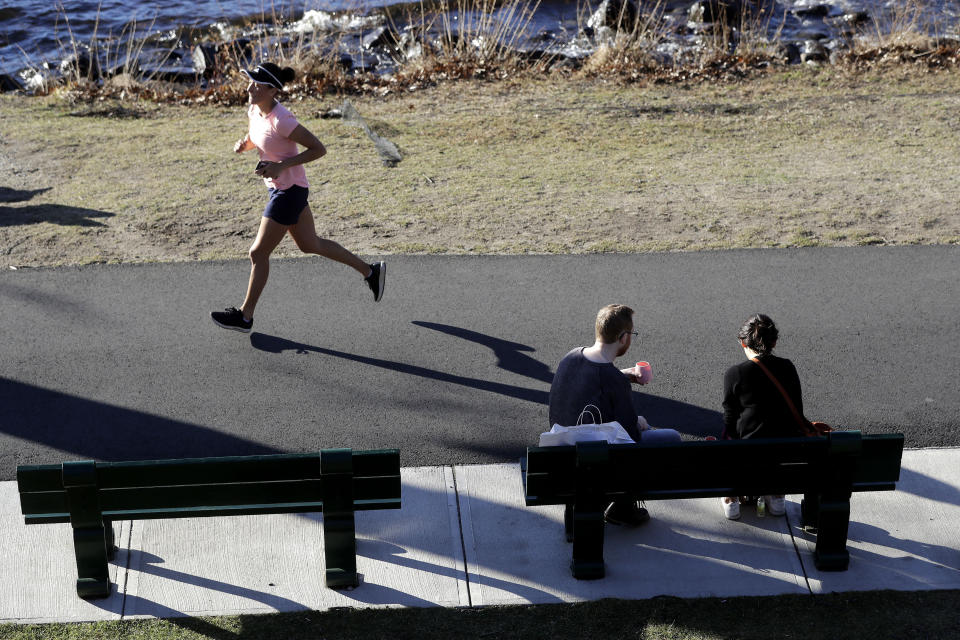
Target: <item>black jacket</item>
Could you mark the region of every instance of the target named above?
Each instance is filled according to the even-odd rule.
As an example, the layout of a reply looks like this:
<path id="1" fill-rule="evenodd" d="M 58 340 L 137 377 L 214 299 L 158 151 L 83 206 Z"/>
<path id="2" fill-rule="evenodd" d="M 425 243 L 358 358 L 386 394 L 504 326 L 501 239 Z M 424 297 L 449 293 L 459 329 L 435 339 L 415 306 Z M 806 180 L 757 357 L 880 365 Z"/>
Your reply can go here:
<path id="1" fill-rule="evenodd" d="M 724 439 L 741 439 L 771 437 L 790 437 L 802 435 L 799 425 L 781 393 L 761 368 L 750 359 L 729 368 L 724 375 L 723 407 L 724 411 Z M 768 354 L 759 358 L 786 390 L 801 416 L 803 409 L 800 381 L 795 368 L 790 360 Z"/>

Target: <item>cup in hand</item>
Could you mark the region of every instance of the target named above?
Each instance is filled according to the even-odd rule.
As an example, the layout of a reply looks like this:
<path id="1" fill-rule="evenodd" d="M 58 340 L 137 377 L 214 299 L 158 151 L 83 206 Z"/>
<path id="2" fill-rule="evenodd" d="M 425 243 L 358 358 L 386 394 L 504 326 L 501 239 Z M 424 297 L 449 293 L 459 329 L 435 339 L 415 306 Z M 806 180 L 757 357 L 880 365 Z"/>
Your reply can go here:
<path id="1" fill-rule="evenodd" d="M 652 379 L 652 371 L 650 362 L 642 361 L 636 363 L 635 372 L 640 384 L 648 384 Z"/>

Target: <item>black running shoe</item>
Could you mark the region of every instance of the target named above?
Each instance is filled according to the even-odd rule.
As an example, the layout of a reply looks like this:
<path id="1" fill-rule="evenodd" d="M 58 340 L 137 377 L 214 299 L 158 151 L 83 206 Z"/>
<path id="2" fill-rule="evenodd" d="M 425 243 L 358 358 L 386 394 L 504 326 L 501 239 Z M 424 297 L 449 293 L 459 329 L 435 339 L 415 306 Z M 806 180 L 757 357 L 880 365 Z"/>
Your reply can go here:
<path id="1" fill-rule="evenodd" d="M 647 509 L 639 506 L 634 500 L 628 503 L 612 502 L 604 512 L 604 519 L 607 523 L 616 525 L 637 526 L 650 520 L 650 516 Z"/>
<path id="2" fill-rule="evenodd" d="M 382 298 L 385 282 L 385 274 L 386 266 L 384 261 L 369 264 L 373 272 L 365 279 L 374 296 L 376 302 Z"/>
<path id="3" fill-rule="evenodd" d="M 247 333 L 251 331 L 253 320 L 247 321 L 244 319 L 241 311 L 232 307 L 226 309 L 222 312 L 211 312 L 211 318 L 217 325 L 223 328 Z"/>

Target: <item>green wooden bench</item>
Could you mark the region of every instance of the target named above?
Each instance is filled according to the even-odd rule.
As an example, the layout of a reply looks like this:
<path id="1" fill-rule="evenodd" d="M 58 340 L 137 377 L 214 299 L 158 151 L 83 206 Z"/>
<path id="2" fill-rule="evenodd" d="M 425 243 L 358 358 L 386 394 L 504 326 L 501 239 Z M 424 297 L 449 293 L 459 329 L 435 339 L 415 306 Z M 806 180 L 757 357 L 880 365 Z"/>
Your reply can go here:
<path id="1" fill-rule="evenodd" d="M 527 506 L 564 504 L 566 540 L 573 543 L 572 574 L 579 579 L 603 578 L 604 507 L 617 497 L 647 500 L 756 495 L 802 494 L 802 526 L 817 533 L 814 561 L 819 570 L 845 570 L 850 562 L 846 545 L 852 492 L 894 490 L 899 477 L 904 435 L 898 434 L 863 436 L 857 431 L 837 431 L 822 437 L 655 444 L 610 445 L 605 442 L 586 442 L 571 446 L 528 448 L 524 468 L 525 500 Z"/>
<path id="2" fill-rule="evenodd" d="M 48 465 L 18 466 L 17 476 L 22 512 L 27 524 L 71 523 L 78 571 L 77 592 L 82 598 L 108 597 L 110 590 L 108 563 L 115 551 L 112 521 L 219 516 L 312 512 L 322 511 L 327 586 L 332 588 L 358 586 L 359 578 L 356 569 L 355 511 L 400 508 L 401 496 L 399 450 L 353 451 L 349 449 L 327 449 L 317 453 L 121 462 L 79 461 Z"/>

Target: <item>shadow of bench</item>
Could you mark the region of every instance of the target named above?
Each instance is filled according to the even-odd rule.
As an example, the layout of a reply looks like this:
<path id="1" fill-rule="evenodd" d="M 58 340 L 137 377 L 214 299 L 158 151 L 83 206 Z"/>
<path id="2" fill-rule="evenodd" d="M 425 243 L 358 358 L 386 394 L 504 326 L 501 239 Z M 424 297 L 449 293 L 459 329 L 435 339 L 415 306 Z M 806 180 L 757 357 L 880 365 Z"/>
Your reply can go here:
<path id="1" fill-rule="evenodd" d="M 803 527 L 817 534 L 814 562 L 819 570 L 842 571 L 850 564 L 846 545 L 852 492 L 894 490 L 899 477 L 904 438 L 902 434 L 866 435 L 856 431 L 837 431 L 821 437 L 611 445 L 605 442 L 584 442 L 568 446 L 528 448 L 523 471 L 526 506 L 565 504 L 565 529 L 567 541 L 573 543 L 572 575 L 578 579 L 598 579 L 603 577 L 604 508 L 617 498 L 649 500 L 792 494 L 804 494 L 801 506 Z"/>
<path id="2" fill-rule="evenodd" d="M 17 478 L 22 511 L 26 524 L 71 523 L 78 572 L 77 593 L 84 598 L 108 597 L 111 589 L 107 564 L 115 552 L 113 520 L 135 520 L 315 512 L 323 511 L 323 530 L 327 588 L 353 587 L 358 585 L 354 511 L 401 508 L 399 450 L 353 451 L 349 449 L 326 449 L 317 453 L 121 462 L 76 461 L 61 464 L 17 466 Z"/>

